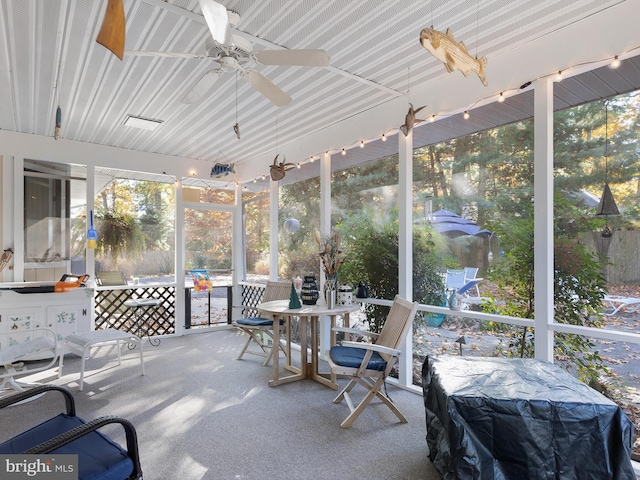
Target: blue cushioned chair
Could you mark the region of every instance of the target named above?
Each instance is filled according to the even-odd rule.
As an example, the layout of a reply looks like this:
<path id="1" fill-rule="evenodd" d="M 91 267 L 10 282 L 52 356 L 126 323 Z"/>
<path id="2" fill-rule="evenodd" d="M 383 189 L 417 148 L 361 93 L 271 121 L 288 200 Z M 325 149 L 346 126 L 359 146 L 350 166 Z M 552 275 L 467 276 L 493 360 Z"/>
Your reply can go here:
<path id="1" fill-rule="evenodd" d="M 126 419 L 110 416 L 106 416 L 87 422 L 75 414 L 75 403 L 72 394 L 64 388 L 50 385 L 43 385 L 0 399 L 0 409 L 17 403 L 38 395 L 42 395 L 50 391 L 61 391 L 66 401 L 66 413 L 62 413 L 0 444 L 0 454 L 78 454 L 78 480 L 94 479 L 99 480 L 125 480 L 142 479 L 142 474 L 138 451 L 137 436 L 134 426 Z M 126 434 L 127 449 L 125 450 L 107 436 L 98 431 L 101 427 L 114 423 L 121 424 Z"/>
<path id="2" fill-rule="evenodd" d="M 379 334 L 350 328 L 336 327 L 332 331 L 337 331 L 371 337 L 375 343 L 343 341 L 341 345 L 333 346 L 329 353 L 329 363 L 333 374 L 350 378 L 350 382 L 333 401 L 339 404 L 345 398 L 351 412 L 341 425 L 344 429 L 349 427 L 367 406 L 373 398 L 377 397 L 390 408 L 402 423 L 407 423 L 406 419 L 392 401 L 385 390 L 381 390 L 387 377 L 397 363 L 400 353 L 399 346 L 410 328 L 417 311 L 418 302 L 410 302 L 400 297 L 396 296 L 382 329 Z M 354 405 L 349 395 L 354 386 L 359 384 L 364 387 L 367 391 L 365 396 L 357 406 Z"/>
<path id="3" fill-rule="evenodd" d="M 279 348 L 286 354 L 285 350 L 280 342 L 280 339 L 273 339 L 273 318 L 265 318 L 257 316 L 238 319 L 234 323 L 235 326 L 248 335 L 247 341 L 237 359 L 241 359 L 245 353 L 266 357 L 263 365 L 267 366 L 274 353 Z M 262 298 L 260 303 L 278 300 L 289 300 L 291 293 L 291 282 L 287 282 L 267 281 Z M 263 335 L 273 343 L 270 345 L 260 337 Z M 256 348 L 250 349 L 249 347 L 254 342 L 260 350 Z"/>

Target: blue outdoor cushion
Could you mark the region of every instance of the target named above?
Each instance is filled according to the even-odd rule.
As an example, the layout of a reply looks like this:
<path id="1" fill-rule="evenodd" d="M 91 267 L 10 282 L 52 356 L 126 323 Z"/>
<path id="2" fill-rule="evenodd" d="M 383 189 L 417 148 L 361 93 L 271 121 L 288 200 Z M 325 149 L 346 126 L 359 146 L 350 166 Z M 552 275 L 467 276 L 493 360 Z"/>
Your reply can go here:
<path id="1" fill-rule="evenodd" d="M 367 351 L 367 350 L 361 348 L 340 346 L 335 346 L 330 349 L 330 357 L 333 362 L 339 365 L 347 367 L 358 368 L 361 364 Z M 386 368 L 387 362 L 380 356 L 378 352 L 373 352 L 366 369 L 382 371 Z"/>
<path id="2" fill-rule="evenodd" d="M 237 324 L 257 327 L 258 326 L 269 326 L 273 325 L 273 319 L 268 319 L 257 317 L 251 317 L 249 318 L 243 318 L 236 321 Z"/>
<path id="3" fill-rule="evenodd" d="M 121 480 L 130 476 L 134 469 L 132 460 L 128 457 L 127 452 L 109 438 L 98 431 L 93 431 L 78 439 L 53 451 L 52 453 L 61 454 L 78 454 L 78 480 L 84 480 Z M 58 415 L 0 444 L 0 454 L 20 454 L 29 449 L 85 423 L 80 417 L 63 414 Z"/>
<path id="4" fill-rule="evenodd" d="M 258 317 L 251 317 L 249 318 L 243 318 L 236 321 L 237 324 L 256 327 L 259 326 L 272 326 L 274 321 L 270 319 L 266 319 Z M 280 318 L 280 325 L 284 325 L 284 320 Z"/>

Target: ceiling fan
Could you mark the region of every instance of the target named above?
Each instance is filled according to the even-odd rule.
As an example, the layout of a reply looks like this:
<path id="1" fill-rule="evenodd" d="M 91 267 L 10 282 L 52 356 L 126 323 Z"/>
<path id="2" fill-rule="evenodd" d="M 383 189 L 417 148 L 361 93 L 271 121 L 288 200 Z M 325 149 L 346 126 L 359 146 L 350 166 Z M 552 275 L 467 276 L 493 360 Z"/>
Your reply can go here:
<path id="1" fill-rule="evenodd" d="M 140 56 L 160 56 L 184 58 L 208 58 L 217 63 L 218 67 L 207 72 L 185 96 L 182 101 L 189 104 L 198 102 L 216 82 L 223 72 L 238 72 L 246 82 L 277 106 L 283 106 L 291 102 L 291 97 L 253 68 L 258 64 L 265 65 L 296 66 L 327 66 L 330 60 L 326 51 L 319 49 L 287 50 L 268 50 L 254 51 L 250 41 L 232 31 L 238 23 L 240 17 L 237 13 L 227 10 L 225 6 L 213 0 L 198 0 L 211 35 L 205 42 L 205 55 L 200 54 L 165 52 L 126 51 L 125 54 Z"/>

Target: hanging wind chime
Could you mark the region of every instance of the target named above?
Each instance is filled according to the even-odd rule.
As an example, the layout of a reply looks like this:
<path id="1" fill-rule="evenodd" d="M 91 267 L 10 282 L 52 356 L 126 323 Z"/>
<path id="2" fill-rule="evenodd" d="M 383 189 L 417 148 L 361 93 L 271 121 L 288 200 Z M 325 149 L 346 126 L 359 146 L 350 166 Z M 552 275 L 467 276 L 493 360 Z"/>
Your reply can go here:
<path id="1" fill-rule="evenodd" d="M 605 165 L 605 182 L 603 191 L 596 214 L 597 215 L 605 215 L 605 228 L 600 235 L 604 238 L 609 238 L 612 236 L 612 232 L 608 226 L 608 215 L 618 215 L 619 211 L 608 183 L 608 158 L 609 154 L 608 149 L 608 103 L 605 101 L 605 149 L 604 153 Z"/>
<path id="2" fill-rule="evenodd" d="M 93 249 L 97 248 L 97 244 L 98 236 L 97 232 L 94 227 L 93 210 L 90 210 L 90 222 L 89 227 L 87 231 L 87 249 Z"/>
<path id="3" fill-rule="evenodd" d="M 54 134 L 54 139 L 56 140 L 60 139 L 61 123 L 61 117 L 62 115 L 60 106 L 58 106 L 56 112 L 56 116 Z"/>
<path id="4" fill-rule="evenodd" d="M 235 118 L 236 122 L 233 127 L 233 129 L 235 133 L 238 140 L 241 138 L 240 129 L 238 122 L 238 115 L 237 100 L 237 96 L 238 90 L 237 83 L 238 72 L 236 72 L 235 83 Z"/>

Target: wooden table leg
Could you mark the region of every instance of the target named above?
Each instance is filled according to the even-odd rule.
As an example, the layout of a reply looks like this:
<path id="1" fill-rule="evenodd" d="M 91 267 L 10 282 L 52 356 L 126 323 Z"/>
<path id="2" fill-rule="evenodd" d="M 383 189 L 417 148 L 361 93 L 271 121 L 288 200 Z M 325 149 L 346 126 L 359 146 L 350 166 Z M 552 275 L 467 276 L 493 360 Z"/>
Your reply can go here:
<path id="1" fill-rule="evenodd" d="M 320 320 L 318 316 L 311 319 L 311 332 L 312 350 L 311 371 L 310 375 L 312 379 L 332 389 L 337 390 L 338 386 L 335 380 L 335 376 L 332 374 L 323 374 L 319 373 L 319 357 L 318 338 L 319 326 L 318 324 Z M 331 325 L 335 325 L 335 315 L 330 315 Z"/>
<path id="2" fill-rule="evenodd" d="M 302 368 L 295 374 L 282 377 L 280 375 L 279 360 L 279 350 L 275 351 L 272 357 L 273 367 L 272 374 L 272 378 L 268 383 L 269 386 L 275 386 L 300 380 L 306 378 L 306 371 L 304 367 L 307 361 L 306 348 L 302 347 L 301 350 L 301 364 Z M 274 331 L 274 344 L 272 348 L 280 348 L 275 343 L 275 341 L 280 341 L 280 330 L 279 313 L 274 318 L 273 333 Z M 301 321 L 301 347 L 306 344 L 306 322 L 303 323 L 302 316 Z M 286 361 L 285 369 L 294 372 L 297 370 L 290 363 L 290 361 Z M 287 339 L 287 350 L 290 351 L 290 339 L 290 332 Z"/>

